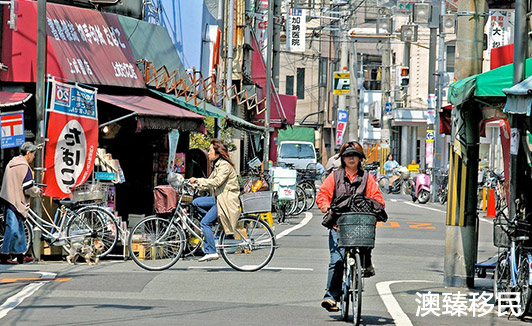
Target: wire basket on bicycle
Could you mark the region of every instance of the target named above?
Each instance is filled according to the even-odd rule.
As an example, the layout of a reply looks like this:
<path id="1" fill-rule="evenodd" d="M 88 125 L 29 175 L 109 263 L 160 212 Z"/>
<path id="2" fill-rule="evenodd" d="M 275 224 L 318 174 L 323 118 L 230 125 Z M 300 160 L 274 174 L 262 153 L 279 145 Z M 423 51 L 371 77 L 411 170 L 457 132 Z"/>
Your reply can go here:
<path id="1" fill-rule="evenodd" d="M 76 202 L 87 202 L 89 201 L 94 202 L 103 201 L 107 199 L 108 186 L 100 183 L 86 183 L 77 187 L 72 190 L 72 200 Z"/>
<path id="2" fill-rule="evenodd" d="M 339 229 L 338 234 L 338 247 L 359 247 L 374 248 L 375 242 L 375 235 L 377 218 L 375 214 L 369 213 L 351 212 L 341 214 L 337 221 L 337 225 Z"/>

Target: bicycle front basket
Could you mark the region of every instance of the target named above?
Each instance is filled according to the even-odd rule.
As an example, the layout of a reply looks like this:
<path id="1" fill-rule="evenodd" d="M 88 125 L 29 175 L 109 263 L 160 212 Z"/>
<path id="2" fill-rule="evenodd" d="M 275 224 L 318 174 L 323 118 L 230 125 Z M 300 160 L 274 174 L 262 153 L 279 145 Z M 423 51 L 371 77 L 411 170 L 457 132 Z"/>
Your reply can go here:
<path id="1" fill-rule="evenodd" d="M 373 213 L 358 213 L 350 212 L 348 213 L 341 214 L 337 222 L 339 228 L 338 233 L 338 247 L 362 247 L 373 248 L 375 243 L 375 234 L 377 218 Z"/>
<path id="2" fill-rule="evenodd" d="M 508 232 L 510 232 L 508 222 L 500 215 L 494 220 L 493 229 L 493 243 L 495 247 L 502 248 L 509 248 L 511 243 L 510 238 Z"/>

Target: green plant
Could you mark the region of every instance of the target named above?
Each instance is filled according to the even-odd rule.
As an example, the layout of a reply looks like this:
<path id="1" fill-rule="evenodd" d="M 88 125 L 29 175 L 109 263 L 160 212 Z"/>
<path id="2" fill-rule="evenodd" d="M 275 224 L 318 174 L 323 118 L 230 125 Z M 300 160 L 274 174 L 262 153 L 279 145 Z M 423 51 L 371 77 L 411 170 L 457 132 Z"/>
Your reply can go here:
<path id="1" fill-rule="evenodd" d="M 206 131 L 206 135 L 198 132 L 192 132 L 190 136 L 189 146 L 191 149 L 198 148 L 207 151 L 209 150 L 211 140 L 215 138 L 215 119 L 212 117 L 206 117 L 204 121 Z M 233 142 L 232 138 L 234 134 L 233 128 L 227 126 L 224 120 L 222 126 L 220 133 L 220 139 L 227 147 L 229 152 L 236 150 L 236 146 Z"/>

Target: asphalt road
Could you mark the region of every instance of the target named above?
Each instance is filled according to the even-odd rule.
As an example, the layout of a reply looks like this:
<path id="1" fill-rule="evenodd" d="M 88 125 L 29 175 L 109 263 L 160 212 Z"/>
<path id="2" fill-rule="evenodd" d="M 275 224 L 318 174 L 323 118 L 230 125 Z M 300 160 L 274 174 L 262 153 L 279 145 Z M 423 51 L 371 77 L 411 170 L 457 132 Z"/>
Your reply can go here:
<path id="1" fill-rule="evenodd" d="M 344 325 L 337 314 L 330 314 L 320 307 L 326 281 L 328 259 L 327 230 L 320 225 L 322 213 L 316 210 L 291 219 L 289 225 L 274 225 L 280 247 L 268 267 L 259 272 L 245 273 L 234 271 L 221 260 L 205 263 L 192 260 L 180 261 L 171 269 L 163 272 L 147 272 L 136 266 L 132 261 L 106 260 L 95 266 L 80 264 L 72 266 L 62 262 L 33 263 L 18 266 L 0 265 L 0 325 L 265 325 Z M 444 314 L 443 293 L 491 293 L 492 279 L 477 279 L 475 289 L 443 288 L 443 258 L 445 246 L 445 207 L 438 204 L 419 205 L 411 203 L 406 196 L 393 195 L 385 197 L 390 220 L 377 228 L 377 243 L 373 253 L 377 276 L 365 280 L 362 313 L 362 325 L 513 325 L 524 322 L 514 318 L 498 317 L 497 308 L 481 317 L 474 317 L 471 309 L 462 309 L 459 317 L 456 309 L 447 308 L 448 314 Z M 479 261 L 496 254 L 496 249 L 492 244 L 492 221 L 482 218 L 480 222 L 479 245 Z M 430 293 L 438 297 L 441 316 L 430 313 L 423 317 L 422 300 Z"/>

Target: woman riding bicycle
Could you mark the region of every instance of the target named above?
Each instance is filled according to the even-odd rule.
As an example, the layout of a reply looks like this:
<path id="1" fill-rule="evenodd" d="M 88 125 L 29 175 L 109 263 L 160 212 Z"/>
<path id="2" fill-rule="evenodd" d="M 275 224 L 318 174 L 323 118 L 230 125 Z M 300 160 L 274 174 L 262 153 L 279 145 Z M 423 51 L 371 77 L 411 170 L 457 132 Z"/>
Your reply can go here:
<path id="1" fill-rule="evenodd" d="M 205 256 L 199 259 L 200 262 L 215 260 L 219 258 L 216 248 L 212 227 L 219 216 L 226 235 L 233 235 L 236 224 L 240 215 L 240 200 L 239 202 L 240 189 L 234 165 L 229 156 L 226 146 L 219 139 L 212 139 L 208 155 L 209 160 L 213 165 L 213 171 L 208 178 L 190 178 L 189 182 L 198 186 L 199 190 L 210 190 L 212 196 L 201 197 L 194 199 L 193 204 L 198 210 L 204 214 L 200 224 L 202 230 L 205 237 L 204 248 Z"/>
<path id="2" fill-rule="evenodd" d="M 368 198 L 375 200 L 384 207 L 385 203 L 377 183 L 371 174 L 361 168 L 361 164 L 365 156 L 362 146 L 356 140 L 342 145 L 339 154 L 341 161 L 341 167 L 325 179 L 317 195 L 316 202 L 318 206 L 323 213 L 327 213 L 335 199 L 355 192 L 363 194 Z M 337 226 L 333 226 L 329 232 L 329 244 L 330 258 L 326 291 L 321 306 L 331 312 L 339 310 L 337 303 L 341 297 L 342 291 L 343 272 L 344 267 L 343 260 L 345 256 L 345 250 L 338 247 L 337 236 Z M 373 276 L 375 272 L 371 260 L 371 249 L 360 249 L 361 255 L 365 255 L 365 276 Z M 363 188 L 365 183 L 365 189 L 358 189 L 361 185 Z"/>

